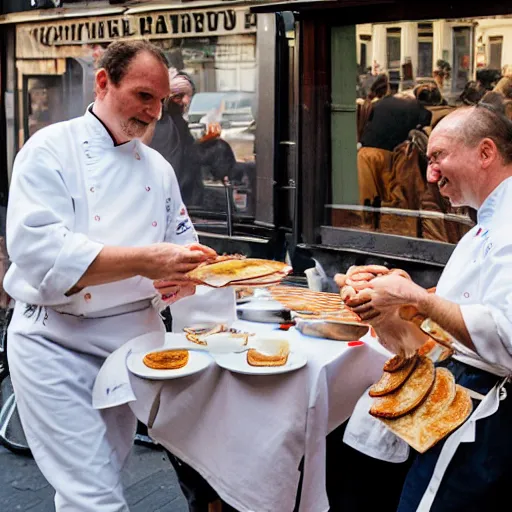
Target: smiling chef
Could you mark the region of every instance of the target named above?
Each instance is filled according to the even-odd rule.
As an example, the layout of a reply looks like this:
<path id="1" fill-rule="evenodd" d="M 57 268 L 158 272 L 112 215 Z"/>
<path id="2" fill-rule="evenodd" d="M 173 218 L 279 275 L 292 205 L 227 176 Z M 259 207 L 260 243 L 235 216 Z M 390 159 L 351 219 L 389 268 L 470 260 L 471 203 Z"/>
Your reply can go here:
<path id="1" fill-rule="evenodd" d="M 103 55 L 96 76 L 96 100 L 83 117 L 44 128 L 31 137 L 16 157 L 9 199 L 7 226 L 8 250 L 12 264 L 4 281 L 5 290 L 17 301 L 9 332 L 8 358 L 21 419 L 29 445 L 40 469 L 56 491 L 56 511 L 128 511 L 120 480 L 120 469 L 131 448 L 136 422 L 127 405 L 100 411 L 92 408 L 92 387 L 98 371 L 106 357 L 126 341 L 150 331 L 164 331 L 157 306 L 163 304 L 159 293 L 170 303 L 195 292 L 184 275 L 216 253 L 197 243 L 196 234 L 183 204 L 174 171 L 162 156 L 140 142 L 150 124 L 159 117 L 162 102 L 170 94 L 168 66 L 164 53 L 147 41 L 112 43 Z M 169 284 L 157 291 L 152 281 L 163 279 Z"/>
<path id="2" fill-rule="evenodd" d="M 490 497 L 509 495 L 512 472 L 512 397 L 506 398 L 512 366 L 512 124 L 505 116 L 501 104 L 482 103 L 475 107 L 460 109 L 443 119 L 433 131 L 428 144 L 428 181 L 438 184 L 440 191 L 455 206 L 467 205 L 477 209 L 478 223 L 457 245 L 438 283 L 436 294 L 431 294 L 405 277 L 389 274 L 370 281 L 370 288 L 351 304 L 362 319 L 377 327 L 391 317 L 388 313 L 403 305 L 412 305 L 451 334 L 465 355 L 457 355 L 444 364 L 453 374 L 457 382 L 473 392 L 475 410 L 466 423 L 448 438 L 421 454 L 415 453 L 404 482 L 395 482 L 402 488 L 398 512 L 488 510 Z M 401 449 L 399 439 L 390 440 L 391 432 L 383 434 L 380 442 L 372 442 L 377 432 L 368 426 L 373 421 L 376 429 L 382 424 L 369 416 L 367 407 L 360 415 L 357 408 L 345 431 L 345 443 L 377 459 L 399 461 L 393 458 Z M 418 349 L 425 337 L 418 336 Z"/>

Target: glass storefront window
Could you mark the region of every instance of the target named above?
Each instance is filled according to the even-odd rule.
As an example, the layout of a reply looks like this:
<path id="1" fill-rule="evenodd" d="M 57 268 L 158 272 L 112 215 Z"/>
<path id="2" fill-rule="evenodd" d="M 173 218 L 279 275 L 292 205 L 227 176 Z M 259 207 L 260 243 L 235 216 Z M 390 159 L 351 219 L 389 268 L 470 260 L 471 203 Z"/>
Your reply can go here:
<path id="1" fill-rule="evenodd" d="M 245 220 L 254 218 L 257 186 L 255 152 L 258 95 L 257 88 L 258 73 L 256 39 L 256 17 L 246 8 L 210 9 L 203 11 L 161 11 L 130 17 L 101 17 L 88 20 L 59 21 L 17 26 L 17 61 L 21 75 L 20 146 L 38 130 L 47 125 L 81 115 L 94 99 L 94 79 L 98 61 L 110 42 L 118 37 L 147 38 L 162 49 L 168 59 L 172 88 L 173 80 L 187 80 L 191 94 L 175 93 L 165 104 L 162 119 L 156 124 L 153 139 L 144 141 L 163 155 L 173 166 L 178 177 L 184 200 L 194 219 L 213 224 L 225 222 L 229 208 L 234 218 Z"/>
<path id="2" fill-rule="evenodd" d="M 454 208 L 441 196 L 437 187 L 426 182 L 426 148 L 431 131 L 443 117 L 458 108 L 476 103 L 492 90 L 500 92 L 505 102 L 512 102 L 512 16 L 488 18 L 427 20 L 418 22 L 381 23 L 331 28 L 331 44 L 332 96 L 330 146 L 332 167 L 330 203 L 326 205 L 326 219 L 330 227 L 404 236 L 454 244 L 474 225 L 475 212 L 468 208 Z M 362 45 L 365 45 L 364 59 L 372 63 L 371 69 L 361 70 Z M 357 75 L 356 88 L 347 84 L 347 78 L 352 72 Z M 353 64 L 343 57 L 353 51 L 357 56 Z M 357 148 L 347 144 L 356 136 Z"/>

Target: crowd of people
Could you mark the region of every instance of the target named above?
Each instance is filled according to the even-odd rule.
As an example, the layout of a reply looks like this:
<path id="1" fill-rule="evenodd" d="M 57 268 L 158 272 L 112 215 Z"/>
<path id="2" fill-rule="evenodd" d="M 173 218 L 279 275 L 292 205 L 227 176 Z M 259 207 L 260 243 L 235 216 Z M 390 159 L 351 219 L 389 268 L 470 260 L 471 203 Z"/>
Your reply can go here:
<path id="1" fill-rule="evenodd" d="M 383 206 L 403 209 L 445 213 L 457 213 L 474 217 L 474 211 L 467 209 L 454 209 L 426 179 L 427 158 L 426 149 L 430 133 L 444 117 L 461 107 L 475 105 L 479 102 L 504 103 L 505 115 L 512 119 L 512 77 L 487 70 L 477 72 L 477 80 L 468 82 L 453 106 L 448 104 L 435 80 L 417 85 L 412 89 L 392 95 L 387 74 L 377 75 L 370 85 L 365 98 L 358 99 L 357 106 L 358 165 L 359 201 L 362 206 L 379 208 Z M 453 243 L 457 242 L 468 229 L 465 223 L 459 224 L 435 218 L 407 218 L 396 216 L 390 225 L 379 224 L 380 218 L 379 214 L 367 213 L 362 216 L 365 229 L 379 229 L 383 231 Z"/>

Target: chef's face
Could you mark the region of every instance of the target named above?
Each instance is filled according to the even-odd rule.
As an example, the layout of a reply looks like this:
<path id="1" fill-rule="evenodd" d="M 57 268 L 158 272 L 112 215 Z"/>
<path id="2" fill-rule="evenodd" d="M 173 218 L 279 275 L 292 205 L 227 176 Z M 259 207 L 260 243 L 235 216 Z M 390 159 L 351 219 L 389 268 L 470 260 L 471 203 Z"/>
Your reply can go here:
<path id="1" fill-rule="evenodd" d="M 100 76 L 101 70 L 97 74 L 97 86 L 100 98 L 104 103 L 108 113 L 108 124 L 119 143 L 124 141 L 143 137 L 151 123 L 157 120 L 161 115 L 162 101 L 170 94 L 169 80 L 167 67 L 152 54 L 142 51 L 133 58 L 119 84 L 114 85 L 103 69 L 104 76 Z M 107 83 L 100 83 L 103 79 Z"/>
<path id="2" fill-rule="evenodd" d="M 437 183 L 441 194 L 449 199 L 452 206 L 470 206 L 474 208 L 478 208 L 477 192 L 480 178 L 478 171 L 478 148 L 474 148 L 464 145 L 454 131 L 441 128 L 432 132 L 429 141 L 427 154 L 429 159 L 427 174 L 427 180 L 432 183 Z"/>

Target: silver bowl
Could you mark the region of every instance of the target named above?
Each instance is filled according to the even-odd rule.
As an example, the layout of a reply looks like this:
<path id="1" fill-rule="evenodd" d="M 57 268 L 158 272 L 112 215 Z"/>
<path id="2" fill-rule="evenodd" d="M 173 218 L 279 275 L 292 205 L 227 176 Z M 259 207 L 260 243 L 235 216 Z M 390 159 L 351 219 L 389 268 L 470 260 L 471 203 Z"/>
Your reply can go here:
<path id="1" fill-rule="evenodd" d="M 339 341 L 353 341 L 358 340 L 369 331 L 369 326 L 364 324 L 350 322 L 332 321 L 317 319 L 306 319 L 295 316 L 295 326 L 297 330 L 306 336 L 329 339 Z"/>
<path id="2" fill-rule="evenodd" d="M 252 322 L 267 323 L 282 323 L 291 321 L 290 311 L 277 301 L 265 299 L 254 299 L 251 301 L 237 306 L 237 315 L 239 319 Z"/>

